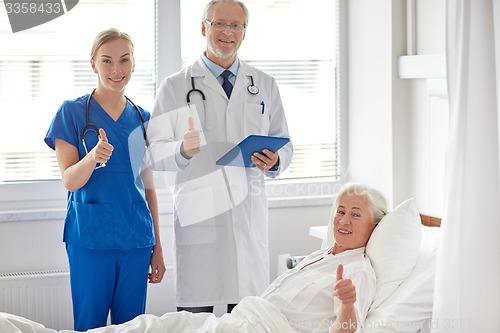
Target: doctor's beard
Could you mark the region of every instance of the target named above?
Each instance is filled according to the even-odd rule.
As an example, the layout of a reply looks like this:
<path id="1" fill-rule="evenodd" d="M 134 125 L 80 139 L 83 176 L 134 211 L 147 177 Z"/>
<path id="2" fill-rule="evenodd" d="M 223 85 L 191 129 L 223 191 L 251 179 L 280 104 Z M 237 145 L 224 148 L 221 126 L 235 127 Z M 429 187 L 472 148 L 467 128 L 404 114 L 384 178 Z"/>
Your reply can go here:
<path id="1" fill-rule="evenodd" d="M 209 41 L 208 45 L 208 49 L 218 58 L 222 60 L 228 60 L 235 56 L 237 52 L 237 48 L 227 51 L 226 52 L 220 48 L 218 48 L 211 43 Z"/>

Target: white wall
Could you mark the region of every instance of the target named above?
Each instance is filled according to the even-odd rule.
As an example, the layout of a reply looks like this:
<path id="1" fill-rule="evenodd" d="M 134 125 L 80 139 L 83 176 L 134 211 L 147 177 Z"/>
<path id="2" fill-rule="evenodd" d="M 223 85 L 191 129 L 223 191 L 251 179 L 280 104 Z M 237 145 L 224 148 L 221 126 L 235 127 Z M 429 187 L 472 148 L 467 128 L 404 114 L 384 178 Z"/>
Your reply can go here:
<path id="1" fill-rule="evenodd" d="M 349 0 L 347 9 L 348 15 L 348 65 L 348 167 L 350 176 L 355 180 L 365 181 L 380 189 L 387 195 L 388 199 L 392 202 L 394 185 L 393 164 L 394 157 L 392 146 L 393 139 L 392 126 L 392 115 L 393 107 L 392 98 L 393 70 L 392 43 L 392 2 L 388 0 L 371 1 L 365 0 Z"/>
<path id="2" fill-rule="evenodd" d="M 444 209 L 444 200 L 443 196 L 445 155 L 448 126 L 448 107 L 446 98 L 435 96 L 430 96 L 427 92 L 429 88 L 429 81 L 425 79 L 411 80 L 411 92 L 412 118 L 413 124 L 412 154 L 415 166 L 412 179 L 412 192 L 416 199 L 422 212 L 434 216 L 442 217 Z M 424 55 L 445 55 L 445 0 L 418 0 L 416 8 L 417 14 L 417 54 Z"/>
<path id="3" fill-rule="evenodd" d="M 398 57 L 406 54 L 406 0 L 348 0 L 348 7 L 348 125 L 349 137 L 348 160 L 350 175 L 353 179 L 368 182 L 383 190 L 394 206 L 410 197 L 414 197 L 421 212 L 441 217 L 443 209 L 443 196 L 444 159 L 447 125 L 447 107 L 445 98 L 430 97 L 428 93 L 428 83 L 426 79 L 400 79 L 398 75 Z M 444 24 L 445 20 L 444 0 L 417 0 L 416 5 L 416 54 L 444 54 Z"/>

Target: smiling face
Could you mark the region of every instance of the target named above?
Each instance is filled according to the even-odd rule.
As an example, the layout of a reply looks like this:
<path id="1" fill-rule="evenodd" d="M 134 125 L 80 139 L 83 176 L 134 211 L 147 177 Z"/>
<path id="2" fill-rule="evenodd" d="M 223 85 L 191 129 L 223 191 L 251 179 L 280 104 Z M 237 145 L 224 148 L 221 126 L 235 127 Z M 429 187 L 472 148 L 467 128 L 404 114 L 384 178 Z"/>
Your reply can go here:
<path id="1" fill-rule="evenodd" d="M 335 241 L 332 253 L 337 254 L 344 251 L 358 248 L 366 246 L 369 238 L 376 225 L 373 218 L 373 213 L 370 205 L 363 196 L 354 194 L 345 194 L 340 200 L 333 222 L 334 230 L 334 237 Z"/>
<path id="2" fill-rule="evenodd" d="M 214 29 L 208 22 L 202 22 L 202 34 L 206 37 L 207 43 L 207 50 L 206 54 L 207 58 L 224 68 L 228 69 L 235 60 L 237 56 L 237 52 L 245 36 L 245 30 L 241 31 L 234 31 L 227 27 L 223 30 Z M 223 22 L 227 24 L 245 24 L 245 14 L 243 9 L 238 4 L 226 3 L 216 3 L 212 9 L 211 16 L 208 20 L 211 22 Z"/>
<path id="3" fill-rule="evenodd" d="M 132 47 L 129 41 L 121 38 L 117 38 L 109 41 L 101 45 L 93 59 L 91 59 L 91 64 L 94 71 L 98 76 L 98 87 L 117 92 L 123 91 L 130 79 L 134 68 L 134 62 L 132 52 Z"/>

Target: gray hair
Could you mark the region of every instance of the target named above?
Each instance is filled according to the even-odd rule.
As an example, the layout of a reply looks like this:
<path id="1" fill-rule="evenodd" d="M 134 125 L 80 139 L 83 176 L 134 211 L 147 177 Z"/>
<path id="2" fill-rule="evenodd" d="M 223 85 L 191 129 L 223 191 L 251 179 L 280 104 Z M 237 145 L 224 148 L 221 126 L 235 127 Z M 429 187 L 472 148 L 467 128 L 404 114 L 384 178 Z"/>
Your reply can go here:
<path id="1" fill-rule="evenodd" d="M 338 208 L 340 201 L 344 195 L 358 195 L 364 197 L 367 202 L 371 206 L 374 223 L 377 224 L 387 214 L 388 210 L 388 203 L 386 198 L 381 192 L 374 188 L 368 185 L 361 183 L 347 183 L 341 187 L 336 196 L 334 205 L 336 210 Z"/>
<path id="2" fill-rule="evenodd" d="M 243 9 L 245 18 L 244 17 L 244 22 L 245 26 L 248 26 L 249 17 L 249 13 L 247 8 L 244 3 L 238 0 L 211 0 L 206 6 L 203 12 L 202 21 L 203 22 L 205 22 L 205 20 L 210 20 L 211 18 L 213 7 L 214 5 L 219 3 L 236 4 L 240 6 Z"/>

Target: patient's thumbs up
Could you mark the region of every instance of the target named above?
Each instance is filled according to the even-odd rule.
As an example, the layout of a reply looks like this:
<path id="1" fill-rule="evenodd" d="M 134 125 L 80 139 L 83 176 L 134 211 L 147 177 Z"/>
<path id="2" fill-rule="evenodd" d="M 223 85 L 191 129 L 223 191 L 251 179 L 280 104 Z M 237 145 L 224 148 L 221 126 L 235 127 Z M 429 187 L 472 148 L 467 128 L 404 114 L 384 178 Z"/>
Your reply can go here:
<path id="1" fill-rule="evenodd" d="M 342 305 L 353 305 L 356 300 L 356 288 L 351 279 L 343 277 L 344 269 L 343 265 L 339 264 L 337 268 L 336 275 L 336 281 L 334 285 L 333 294 L 335 296 L 339 299 Z"/>
<path id="2" fill-rule="evenodd" d="M 200 145 L 201 141 L 200 132 L 196 129 L 193 117 L 188 116 L 188 128 L 184 135 L 182 144 L 181 149 L 181 154 L 188 159 L 199 153 L 200 149 Z"/>
<path id="3" fill-rule="evenodd" d="M 336 280 L 337 282 L 343 279 L 343 265 L 341 264 L 339 264 L 337 268 L 336 276 L 337 274 Z"/>
<path id="4" fill-rule="evenodd" d="M 108 140 L 105 132 L 103 128 L 99 128 L 99 134 L 100 140 L 104 142 L 108 142 Z"/>

